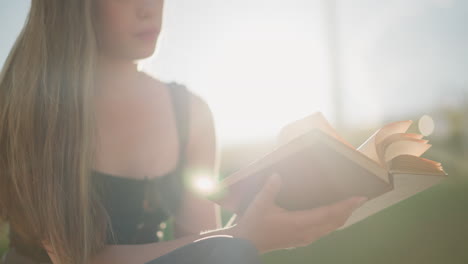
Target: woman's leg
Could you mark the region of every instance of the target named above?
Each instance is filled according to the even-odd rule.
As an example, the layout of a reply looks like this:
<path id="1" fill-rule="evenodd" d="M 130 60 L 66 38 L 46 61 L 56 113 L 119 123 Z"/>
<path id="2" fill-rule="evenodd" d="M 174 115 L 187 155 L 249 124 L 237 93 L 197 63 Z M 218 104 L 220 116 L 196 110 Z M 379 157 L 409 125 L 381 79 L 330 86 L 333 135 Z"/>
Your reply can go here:
<path id="1" fill-rule="evenodd" d="M 223 236 L 214 236 L 212 237 L 205 238 L 179 248 L 169 253 L 147 263 L 145 264 L 200 264 L 261 264 L 261 260 L 257 250 L 253 244 L 248 240 Z"/>

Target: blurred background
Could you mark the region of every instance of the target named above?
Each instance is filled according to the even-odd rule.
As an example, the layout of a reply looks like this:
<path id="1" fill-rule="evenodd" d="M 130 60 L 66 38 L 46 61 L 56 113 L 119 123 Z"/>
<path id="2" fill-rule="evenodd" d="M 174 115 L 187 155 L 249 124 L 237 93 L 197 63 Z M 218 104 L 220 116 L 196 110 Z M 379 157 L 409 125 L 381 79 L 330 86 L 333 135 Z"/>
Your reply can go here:
<path id="1" fill-rule="evenodd" d="M 468 73 L 468 30 L 466 26 L 468 11 L 468 0 L 391 0 L 387 1 L 351 0 L 246 0 L 226 1 L 204 0 L 166 0 L 163 30 L 155 55 L 141 63 L 142 68 L 164 81 L 176 81 L 184 84 L 207 101 L 214 113 L 218 142 L 221 148 L 221 178 L 261 156 L 274 148 L 280 128 L 285 124 L 320 110 L 346 139 L 357 147 L 373 132 L 387 122 L 410 119 L 415 121 L 412 130 L 417 131 L 433 124 L 435 129 L 429 129 L 428 138 L 434 145 L 424 157 L 442 162 L 449 178 L 442 183 L 344 230 L 335 232 L 304 248 L 276 251 L 263 256 L 266 263 L 468 263 Z M 2 65 L 24 22 L 29 6 L 29 0 L 0 0 L 0 65 Z M 8 242 L 3 235 L 0 245 L 0 256 Z M 223 211 L 224 220 L 230 216 Z"/>

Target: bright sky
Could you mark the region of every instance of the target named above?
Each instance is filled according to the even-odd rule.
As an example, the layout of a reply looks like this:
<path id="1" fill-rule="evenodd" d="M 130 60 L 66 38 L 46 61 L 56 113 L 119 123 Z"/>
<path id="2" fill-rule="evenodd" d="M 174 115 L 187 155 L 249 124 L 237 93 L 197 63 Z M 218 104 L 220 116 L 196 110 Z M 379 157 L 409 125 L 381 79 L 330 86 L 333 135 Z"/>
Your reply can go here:
<path id="1" fill-rule="evenodd" d="M 241 0 L 231 1 L 202 0 L 198 1 L 166 1 L 164 30 L 156 56 L 144 64 L 144 68 L 166 79 L 173 79 L 186 84 L 191 89 L 202 96 L 210 105 L 214 114 L 220 143 L 229 143 L 275 136 L 284 124 L 314 111 L 320 110 L 330 114 L 331 108 L 328 86 L 328 68 L 325 45 L 323 40 L 321 6 L 319 1 L 295 0 L 286 2 L 278 0 L 262 1 Z"/>
<path id="2" fill-rule="evenodd" d="M 316 111 L 322 111 L 333 124 L 333 113 L 329 83 L 329 61 L 322 14 L 324 0 L 242 0 L 230 1 L 208 0 L 166 0 L 164 26 L 155 55 L 142 63 L 143 68 L 165 81 L 176 81 L 186 85 L 206 100 L 213 111 L 219 142 L 225 144 L 242 141 L 267 139 L 277 134 L 282 125 Z M 468 60 L 468 53 L 464 50 L 468 42 L 468 35 L 462 23 L 468 12 L 468 3 L 462 0 L 399 0 L 385 1 L 363 0 L 340 0 L 338 9 L 345 85 L 343 94 L 345 121 L 350 124 L 367 125 L 377 125 L 393 114 L 406 114 L 409 110 L 422 114 L 447 98 L 459 98 L 452 88 L 468 83 L 465 72 Z M 0 24 L 0 65 L 21 27 L 29 5 L 29 0 L 0 0 L 0 15 L 6 23 Z"/>

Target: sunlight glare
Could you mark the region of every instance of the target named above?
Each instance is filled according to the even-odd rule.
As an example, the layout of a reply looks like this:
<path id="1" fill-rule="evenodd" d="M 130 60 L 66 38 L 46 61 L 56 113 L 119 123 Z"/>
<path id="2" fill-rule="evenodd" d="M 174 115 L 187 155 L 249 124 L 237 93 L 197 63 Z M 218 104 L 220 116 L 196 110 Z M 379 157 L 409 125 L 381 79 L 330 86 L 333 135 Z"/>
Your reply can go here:
<path id="1" fill-rule="evenodd" d="M 209 194 L 216 190 L 216 184 L 214 180 L 209 175 L 205 175 L 201 174 L 203 175 L 196 175 L 198 176 L 194 177 L 193 186 L 196 191 L 203 194 Z"/>

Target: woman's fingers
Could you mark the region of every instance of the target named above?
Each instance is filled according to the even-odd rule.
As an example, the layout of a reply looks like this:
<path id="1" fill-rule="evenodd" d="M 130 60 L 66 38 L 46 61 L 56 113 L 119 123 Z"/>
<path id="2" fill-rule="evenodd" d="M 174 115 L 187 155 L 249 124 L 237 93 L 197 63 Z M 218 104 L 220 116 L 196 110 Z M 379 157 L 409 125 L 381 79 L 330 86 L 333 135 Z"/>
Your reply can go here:
<path id="1" fill-rule="evenodd" d="M 275 173 L 270 176 L 240 219 L 236 229 L 236 236 L 248 238 L 253 242 L 261 252 L 267 252 L 274 249 L 295 247 L 296 246 L 304 246 L 331 232 L 344 224 L 353 211 L 366 200 L 358 198 L 352 198 L 329 205 L 310 210 L 298 211 L 292 211 L 279 207 L 275 202 L 277 196 L 282 186 L 281 176 Z"/>
<path id="2" fill-rule="evenodd" d="M 303 230 L 309 228 L 315 228 L 318 226 L 329 226 L 335 229 L 343 225 L 355 209 L 359 208 L 368 199 L 364 197 L 353 197 L 335 203 L 310 210 L 306 210 L 298 211 L 293 212 L 296 224 L 297 227 Z"/>
<path id="3" fill-rule="evenodd" d="M 258 204 L 267 205 L 274 204 L 274 201 L 276 196 L 279 192 L 281 187 L 281 179 L 279 175 L 280 174 L 274 173 L 269 178 L 255 198 L 254 203 Z"/>
<path id="4" fill-rule="evenodd" d="M 295 227 L 294 229 L 297 235 L 297 239 L 298 246 L 306 246 L 320 238 L 330 233 L 345 224 L 352 212 L 364 203 L 368 199 L 364 197 L 355 197 L 340 201 L 330 205 L 320 207 L 312 210 L 296 211 L 294 217 Z"/>

